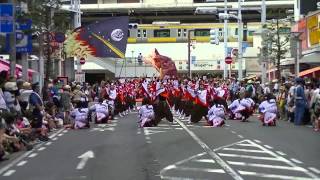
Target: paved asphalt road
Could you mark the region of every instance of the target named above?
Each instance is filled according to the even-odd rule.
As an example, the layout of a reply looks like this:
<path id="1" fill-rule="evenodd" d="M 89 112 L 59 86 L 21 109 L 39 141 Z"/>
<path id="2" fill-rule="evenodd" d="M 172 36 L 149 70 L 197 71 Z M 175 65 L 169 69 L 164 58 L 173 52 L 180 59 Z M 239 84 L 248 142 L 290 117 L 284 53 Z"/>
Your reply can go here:
<path id="1" fill-rule="evenodd" d="M 278 179 L 296 180 L 320 179 L 320 134 L 307 127 L 297 127 L 285 122 L 279 122 L 276 127 L 262 127 L 255 116 L 247 123 L 236 121 L 227 121 L 227 125 L 222 128 L 213 128 L 205 127 L 203 122 L 193 125 L 188 125 L 185 120 L 172 124 L 164 120 L 156 127 L 140 129 L 137 125 L 137 114 L 132 114 L 108 124 L 95 126 L 87 130 L 61 130 L 52 135 L 51 140 L 47 143 L 41 144 L 32 151 L 17 154 L 10 161 L 0 162 L 0 180 L 142 180 L 165 179 L 206 179 L 215 180 L 244 179 L 253 180 L 268 179 L 273 180 Z"/>

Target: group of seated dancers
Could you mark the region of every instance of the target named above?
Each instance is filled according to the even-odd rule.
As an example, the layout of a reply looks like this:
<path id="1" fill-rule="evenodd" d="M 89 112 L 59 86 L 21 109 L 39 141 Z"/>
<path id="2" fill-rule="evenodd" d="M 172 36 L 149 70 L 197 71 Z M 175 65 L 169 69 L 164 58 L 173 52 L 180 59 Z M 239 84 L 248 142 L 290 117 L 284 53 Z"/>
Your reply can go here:
<path id="1" fill-rule="evenodd" d="M 264 100 L 258 106 L 250 97 L 250 93 L 244 92 L 237 93 L 236 98 L 228 106 L 228 88 L 222 84 L 210 84 L 188 81 L 180 82 L 176 80 L 160 81 L 149 81 L 145 80 L 135 85 L 135 88 L 130 90 L 131 94 L 130 98 L 123 98 L 119 97 L 120 93 L 117 87 L 107 90 L 107 98 L 97 98 L 94 104 L 88 107 L 83 107 L 80 102 L 69 115 L 74 121 L 74 128 L 78 129 L 90 127 L 89 123 L 92 119 L 97 123 L 106 123 L 111 119 L 116 119 L 115 115 L 123 116 L 132 110 L 138 110 L 139 121 L 139 127 L 148 127 L 157 126 L 163 117 L 173 124 L 175 116 L 178 119 L 188 119 L 188 123 L 197 123 L 202 120 L 206 121 L 208 126 L 216 127 L 220 127 L 224 125 L 227 118 L 244 122 L 248 121 L 249 117 L 258 110 L 260 114 L 260 119 L 263 125 L 271 126 L 275 126 L 278 112 L 275 97 L 271 94 L 266 94 Z M 136 106 L 136 101 L 139 96 L 142 101 L 141 106 Z M 123 90 L 121 90 L 123 97 Z"/>

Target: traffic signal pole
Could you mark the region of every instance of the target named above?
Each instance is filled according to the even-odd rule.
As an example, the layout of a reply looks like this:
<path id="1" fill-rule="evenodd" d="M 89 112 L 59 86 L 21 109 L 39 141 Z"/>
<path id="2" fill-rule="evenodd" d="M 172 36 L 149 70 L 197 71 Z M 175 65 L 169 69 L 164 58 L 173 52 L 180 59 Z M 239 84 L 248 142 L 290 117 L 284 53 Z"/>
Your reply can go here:
<path id="1" fill-rule="evenodd" d="M 242 59 L 243 53 L 242 43 L 243 41 L 243 27 L 242 18 L 241 1 L 243 0 L 238 0 L 238 45 L 239 43 L 238 52 L 238 62 L 239 64 L 238 69 L 238 79 L 241 80 L 243 79 L 243 73 L 242 69 L 243 63 Z"/>
<path id="2" fill-rule="evenodd" d="M 226 58 L 228 55 L 228 43 L 227 45 L 228 39 L 228 30 L 227 25 L 228 21 L 225 17 L 224 22 L 224 57 Z M 225 62 L 225 61 L 222 62 L 224 70 L 223 77 L 225 80 L 227 77 L 227 68 L 228 68 L 226 63 Z M 224 0 L 224 13 L 227 14 L 227 0 Z"/>
<path id="3" fill-rule="evenodd" d="M 16 62 L 16 17 L 15 19 L 16 13 L 16 0 L 8 0 L 8 4 L 9 3 L 13 4 L 13 20 L 12 18 L 13 29 L 12 33 L 10 35 L 10 67 L 10 76 L 14 77 L 15 76 Z"/>

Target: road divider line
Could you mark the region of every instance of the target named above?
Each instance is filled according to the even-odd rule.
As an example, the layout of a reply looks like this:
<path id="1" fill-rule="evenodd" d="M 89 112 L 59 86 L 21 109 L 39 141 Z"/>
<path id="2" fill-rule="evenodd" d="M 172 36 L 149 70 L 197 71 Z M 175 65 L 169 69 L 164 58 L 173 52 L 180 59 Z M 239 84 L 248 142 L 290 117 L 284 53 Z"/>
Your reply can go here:
<path id="1" fill-rule="evenodd" d="M 301 161 L 294 158 L 291 158 L 290 160 L 298 164 L 303 164 L 303 162 L 301 162 Z"/>
<path id="2" fill-rule="evenodd" d="M 214 163 L 216 162 L 212 159 L 197 159 L 192 161 L 198 162 L 209 163 Z"/>
<path id="3" fill-rule="evenodd" d="M 263 146 L 269 149 L 273 149 L 274 148 L 268 145 L 265 145 Z"/>
<path id="4" fill-rule="evenodd" d="M 238 171 L 241 175 L 254 176 L 262 178 L 280 179 L 287 180 L 315 180 L 312 178 L 301 177 L 291 176 L 279 175 L 273 174 L 269 174 L 261 173 L 246 171 Z"/>
<path id="5" fill-rule="evenodd" d="M 180 166 L 182 167 L 176 167 L 175 169 L 179 170 L 188 171 L 193 171 L 200 172 L 198 171 L 202 172 L 215 173 L 224 173 L 226 172 L 222 169 L 218 169 L 204 168 L 196 168 L 186 167 Z"/>
<path id="6" fill-rule="evenodd" d="M 28 162 L 25 160 L 20 162 L 16 165 L 19 167 L 20 167 L 26 164 Z"/>
<path id="7" fill-rule="evenodd" d="M 259 160 L 263 160 L 278 161 L 284 161 L 279 159 L 278 158 L 270 157 L 252 156 L 246 155 L 230 154 L 222 153 L 218 153 L 218 155 L 225 157 L 230 157 L 243 158 L 254 159 Z"/>
<path id="8" fill-rule="evenodd" d="M 306 172 L 307 170 L 303 168 L 299 167 L 284 166 L 274 165 L 263 164 L 251 163 L 241 162 L 231 161 L 227 161 L 228 163 L 232 165 L 243 166 L 247 166 L 259 168 L 263 168 L 278 169 L 284 170 L 299 171 Z"/>
<path id="9" fill-rule="evenodd" d="M 239 138 L 245 138 L 241 135 L 238 135 Z"/>
<path id="10" fill-rule="evenodd" d="M 38 150 L 38 151 L 42 151 L 46 149 L 46 147 L 40 147 Z"/>
<path id="11" fill-rule="evenodd" d="M 285 156 L 286 154 L 284 152 L 280 151 L 277 151 L 275 152 L 282 156 Z"/>
<path id="12" fill-rule="evenodd" d="M 42 146 L 45 143 L 41 143 L 37 145 L 36 145 L 33 150 L 29 151 L 26 152 L 17 158 L 15 159 L 10 163 L 0 169 L 0 174 L 4 173 L 6 171 L 10 168 L 12 167 L 23 159 L 25 158 L 35 151 L 35 149 L 36 149 Z M 64 130 L 62 129 L 60 129 L 60 130 L 49 136 L 49 138 L 52 138 L 56 136 L 62 131 Z"/>
<path id="13" fill-rule="evenodd" d="M 28 157 L 31 158 L 35 157 L 39 154 L 35 153 L 30 154 Z"/>
<path id="14" fill-rule="evenodd" d="M 52 142 L 48 142 L 44 145 L 48 146 L 52 144 Z"/>
<path id="15" fill-rule="evenodd" d="M 223 168 L 226 173 L 230 175 L 233 179 L 238 180 L 243 180 L 243 178 L 234 170 L 220 157 L 211 149 L 210 149 L 208 145 L 203 142 L 197 135 L 190 130 L 189 129 L 186 125 L 176 118 L 174 118 L 177 123 L 195 140 L 213 159 L 214 160 Z"/>
<path id="16" fill-rule="evenodd" d="M 313 167 L 309 167 L 308 169 L 318 174 L 320 174 L 320 170 L 316 168 Z"/>
<path id="17" fill-rule="evenodd" d="M 246 152 L 259 153 L 267 153 L 267 152 L 259 150 L 244 149 L 229 148 L 223 148 L 223 150 L 234 151 Z"/>
<path id="18" fill-rule="evenodd" d="M 16 170 L 8 170 L 7 172 L 2 175 L 5 176 L 7 177 L 10 176 L 16 172 Z"/>
<path id="19" fill-rule="evenodd" d="M 256 139 L 253 140 L 257 143 L 261 143 L 261 141 Z"/>
<path id="20" fill-rule="evenodd" d="M 261 145 L 257 144 L 258 147 L 266 152 L 271 155 L 281 160 L 287 164 L 288 165 L 294 167 L 298 167 L 300 166 L 298 166 L 294 163 L 293 163 L 290 161 L 289 161 L 283 157 L 277 154 Z M 304 173 L 310 177 L 316 179 L 320 178 L 319 177 L 311 172 L 306 170 L 305 168 L 301 167 L 299 168 L 303 168 L 304 169 Z"/>
<path id="21" fill-rule="evenodd" d="M 236 134 L 236 132 L 235 131 L 231 131 L 231 133 Z"/>

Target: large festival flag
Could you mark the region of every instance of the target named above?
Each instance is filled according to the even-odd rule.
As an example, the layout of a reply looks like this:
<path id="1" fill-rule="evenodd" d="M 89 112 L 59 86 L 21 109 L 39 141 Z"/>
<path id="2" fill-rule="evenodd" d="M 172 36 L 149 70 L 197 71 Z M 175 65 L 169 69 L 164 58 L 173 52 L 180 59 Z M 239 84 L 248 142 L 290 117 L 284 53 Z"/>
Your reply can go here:
<path id="1" fill-rule="evenodd" d="M 128 32 L 128 27 L 129 17 L 110 17 L 101 21 L 97 21 L 89 25 L 76 29 L 68 38 L 66 44 L 67 54 L 70 56 L 87 57 L 91 55 L 97 57 L 104 57 L 125 58 L 125 54 L 127 42 Z"/>
<path id="2" fill-rule="evenodd" d="M 167 76 L 172 76 L 176 77 L 177 75 L 177 70 L 175 64 L 172 59 L 166 56 L 161 55 L 158 51 L 157 49 L 154 49 L 152 53 L 152 54 L 145 58 L 144 59 L 145 62 L 151 64 L 160 74 L 160 78 L 162 79 L 166 77 Z"/>

